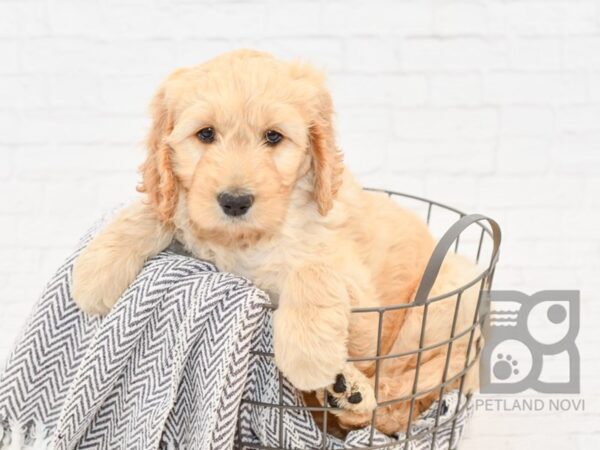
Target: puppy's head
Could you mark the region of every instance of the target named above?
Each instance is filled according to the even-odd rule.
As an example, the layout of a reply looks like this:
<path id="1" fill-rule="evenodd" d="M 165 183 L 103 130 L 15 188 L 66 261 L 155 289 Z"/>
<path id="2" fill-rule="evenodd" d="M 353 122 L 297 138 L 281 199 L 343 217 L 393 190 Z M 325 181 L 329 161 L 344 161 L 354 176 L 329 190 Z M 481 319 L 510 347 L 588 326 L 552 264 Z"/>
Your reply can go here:
<path id="1" fill-rule="evenodd" d="M 148 141 L 148 156 L 142 167 L 143 181 L 141 188 L 164 221 L 172 219 L 180 201 L 185 202 L 185 208 L 196 233 L 228 245 L 274 234 L 285 219 L 292 192 L 300 179 L 312 180 L 310 200 L 322 216 L 330 210 L 341 180 L 342 168 L 341 157 L 335 145 L 332 123 L 332 102 L 320 73 L 303 64 L 282 62 L 265 53 L 243 50 L 226 54 L 199 66 L 174 72 L 161 86 L 151 105 L 153 122 Z"/>

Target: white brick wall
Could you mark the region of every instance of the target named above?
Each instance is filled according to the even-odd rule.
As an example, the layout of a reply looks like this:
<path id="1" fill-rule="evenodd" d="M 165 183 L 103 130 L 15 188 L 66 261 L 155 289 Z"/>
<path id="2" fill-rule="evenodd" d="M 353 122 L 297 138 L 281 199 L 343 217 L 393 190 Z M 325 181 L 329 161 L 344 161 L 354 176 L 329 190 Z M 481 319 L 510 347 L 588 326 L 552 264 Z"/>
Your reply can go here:
<path id="1" fill-rule="evenodd" d="M 304 57 L 327 70 L 338 111 L 338 130 L 348 163 L 366 184 L 412 192 L 495 217 L 503 226 L 505 239 L 495 287 L 534 291 L 551 288 L 582 289 L 583 317 L 579 341 L 586 413 L 539 414 L 481 413 L 475 418 L 462 449 L 517 449 L 531 447 L 593 449 L 600 443 L 600 394 L 598 345 L 600 266 L 600 0 L 432 0 L 340 1 L 311 0 L 273 1 L 110 0 L 89 2 L 72 0 L 0 0 L 0 306 L 0 360 L 4 357 L 44 282 L 71 249 L 78 236 L 105 209 L 134 195 L 136 167 L 143 157 L 141 143 L 147 126 L 146 106 L 158 82 L 174 67 L 196 63 L 226 50 L 244 46 L 269 50 L 282 57 Z"/>

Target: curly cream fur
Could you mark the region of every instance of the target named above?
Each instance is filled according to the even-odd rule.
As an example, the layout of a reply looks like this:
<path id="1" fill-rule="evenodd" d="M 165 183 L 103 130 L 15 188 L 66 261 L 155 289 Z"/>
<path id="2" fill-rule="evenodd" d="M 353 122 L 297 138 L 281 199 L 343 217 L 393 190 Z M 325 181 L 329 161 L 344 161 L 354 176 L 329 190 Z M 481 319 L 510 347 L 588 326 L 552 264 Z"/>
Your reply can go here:
<path id="1" fill-rule="evenodd" d="M 136 275 L 146 259 L 162 250 L 174 237 L 199 258 L 210 260 L 222 270 L 246 276 L 280 303 L 274 317 L 274 345 L 277 365 L 294 385 L 307 392 L 329 386 L 340 371 L 373 390 L 375 364 L 368 362 L 349 367 L 345 360 L 350 356 L 374 356 L 377 346 L 377 314 L 350 314 L 351 307 L 384 306 L 411 302 L 435 243 L 426 226 L 416 215 L 399 207 L 388 197 L 364 191 L 344 167 L 334 138 L 332 103 L 321 74 L 305 64 L 281 62 L 266 54 L 252 51 L 231 52 L 204 64 L 175 72 L 161 87 L 152 105 L 154 120 L 148 143 L 148 157 L 142 169 L 146 199 L 127 208 L 87 247 L 76 262 L 73 277 L 73 297 L 90 314 L 106 314 Z M 418 348 L 422 309 L 401 310 L 385 313 L 382 352 L 395 353 Z M 414 356 L 389 360 L 382 364 L 378 400 L 384 401 L 410 394 L 416 362 Z M 224 215 L 216 201 L 217 193 L 231 189 L 251 192 L 257 200 L 245 217 L 233 219 Z M 449 300 L 431 306 L 425 341 L 430 344 L 448 338 L 454 303 Z M 454 255 L 447 260 L 433 293 L 445 292 L 472 276 L 473 267 Z M 419 389 L 440 383 L 447 346 L 423 353 Z M 407 423 L 409 401 L 380 410 L 376 425 L 385 432 L 395 432 Z M 375 396 L 365 396 L 373 399 L 339 413 L 343 427 L 364 426 L 370 421 Z M 453 349 L 448 379 L 463 368 L 467 344 L 463 338 Z M 463 297 L 457 333 L 472 323 L 474 293 Z M 195 133 L 206 125 L 216 128 L 218 138 L 211 145 L 200 142 Z M 261 141 L 266 129 L 276 129 L 286 137 L 274 148 Z M 417 400 L 416 414 L 439 393 L 434 392 Z"/>

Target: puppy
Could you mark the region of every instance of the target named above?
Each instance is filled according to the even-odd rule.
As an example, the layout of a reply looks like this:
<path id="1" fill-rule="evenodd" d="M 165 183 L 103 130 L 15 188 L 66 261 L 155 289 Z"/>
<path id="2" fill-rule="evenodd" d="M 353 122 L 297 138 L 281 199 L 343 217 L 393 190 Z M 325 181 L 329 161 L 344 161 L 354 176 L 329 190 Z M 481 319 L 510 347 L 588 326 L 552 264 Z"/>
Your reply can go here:
<path id="1" fill-rule="evenodd" d="M 398 431 L 407 424 L 411 409 L 415 416 L 440 393 L 430 391 L 414 400 L 391 401 L 432 388 L 441 383 L 448 349 L 445 344 L 421 353 L 419 384 L 415 386 L 416 354 L 383 360 L 375 387 L 375 361 L 347 362 L 350 357 L 374 357 L 377 352 L 378 313 L 350 313 L 353 307 L 380 307 L 411 302 L 435 243 L 424 222 L 385 196 L 364 191 L 344 166 L 334 135 L 332 101 L 321 74 L 306 64 L 282 62 L 262 52 L 243 50 L 228 53 L 201 65 L 177 70 L 161 85 L 151 104 L 152 124 L 147 143 L 147 158 L 141 168 L 143 199 L 123 210 L 83 251 L 74 265 L 72 296 L 87 314 L 106 315 L 148 259 L 177 239 L 196 257 L 214 262 L 221 269 L 249 278 L 279 304 L 274 316 L 274 348 L 277 367 L 300 391 L 327 390 L 341 425 L 346 428 L 365 426 L 371 422 L 373 409 L 383 401 L 376 415 L 376 427 L 389 434 Z M 418 349 L 424 308 L 411 308 L 385 312 L 382 322 L 381 354 L 396 354 Z M 424 347 L 449 338 L 455 298 L 430 305 Z M 444 265 L 431 295 L 447 292 L 472 278 L 472 266 L 452 255 Z M 466 339 L 455 342 L 446 376 L 448 380 L 465 367 Z M 465 295 L 458 316 L 456 334 L 473 322 L 473 301 Z"/>

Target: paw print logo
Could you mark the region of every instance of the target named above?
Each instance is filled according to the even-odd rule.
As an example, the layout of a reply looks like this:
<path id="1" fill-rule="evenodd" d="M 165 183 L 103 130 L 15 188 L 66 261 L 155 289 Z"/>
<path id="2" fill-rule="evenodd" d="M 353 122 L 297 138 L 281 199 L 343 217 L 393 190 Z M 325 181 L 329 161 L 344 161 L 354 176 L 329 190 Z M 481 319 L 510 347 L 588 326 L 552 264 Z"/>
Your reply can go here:
<path id="1" fill-rule="evenodd" d="M 542 291 L 530 296 L 517 291 L 491 291 L 490 296 L 489 314 L 485 322 L 484 333 L 485 343 L 482 354 L 480 366 L 481 393 L 518 393 L 530 388 L 544 393 L 579 393 L 579 354 L 575 342 L 579 327 L 579 291 Z M 549 358 L 560 358 L 561 364 L 557 380 L 552 378 L 556 371 L 545 370 L 543 361 Z"/>
<path id="2" fill-rule="evenodd" d="M 518 365 L 518 361 L 512 358 L 512 355 L 509 354 L 505 356 L 501 353 L 498 353 L 496 362 L 494 364 L 492 369 L 495 376 L 497 378 L 500 380 L 506 380 L 513 376 L 519 374 Z"/>
<path id="3" fill-rule="evenodd" d="M 489 356 L 489 373 L 486 373 L 486 377 L 482 377 L 482 381 L 489 377 L 489 382 L 495 386 L 501 386 L 506 389 L 505 385 L 513 385 L 521 383 L 531 373 L 533 366 L 533 355 L 527 346 L 523 343 L 516 339 L 511 338 L 505 339 L 495 345 L 493 351 Z M 488 342 L 484 348 L 484 352 L 489 351 Z M 483 358 L 482 365 L 484 365 Z"/>

